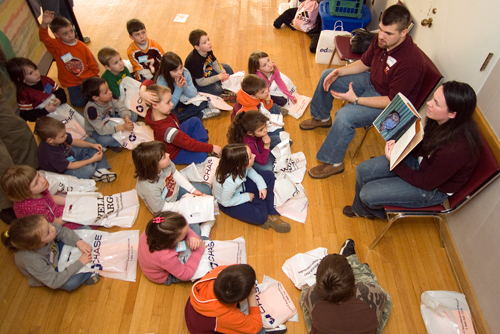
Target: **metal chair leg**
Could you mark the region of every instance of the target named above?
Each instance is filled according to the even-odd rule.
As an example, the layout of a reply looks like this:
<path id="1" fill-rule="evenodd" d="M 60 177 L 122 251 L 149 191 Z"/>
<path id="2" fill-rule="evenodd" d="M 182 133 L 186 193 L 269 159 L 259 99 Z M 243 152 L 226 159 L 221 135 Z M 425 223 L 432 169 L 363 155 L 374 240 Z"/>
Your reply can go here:
<path id="1" fill-rule="evenodd" d="M 388 222 L 382 231 L 372 243 L 369 248 L 369 250 L 373 250 L 373 248 L 377 245 L 380 240 L 384 235 L 390 228 L 395 221 L 400 218 L 405 217 L 401 214 L 399 213 L 395 215 L 393 216 L 395 217 L 389 218 Z"/>
<path id="2" fill-rule="evenodd" d="M 329 69 L 330 68 L 335 55 L 337 51 L 336 47 L 335 50 L 333 52 L 327 68 Z"/>
<path id="3" fill-rule="evenodd" d="M 351 164 L 354 164 L 354 162 L 365 140 L 367 136 L 369 131 L 373 126 L 368 126 L 370 127 L 365 127 L 365 132 L 360 143 L 357 147 L 351 159 Z"/>

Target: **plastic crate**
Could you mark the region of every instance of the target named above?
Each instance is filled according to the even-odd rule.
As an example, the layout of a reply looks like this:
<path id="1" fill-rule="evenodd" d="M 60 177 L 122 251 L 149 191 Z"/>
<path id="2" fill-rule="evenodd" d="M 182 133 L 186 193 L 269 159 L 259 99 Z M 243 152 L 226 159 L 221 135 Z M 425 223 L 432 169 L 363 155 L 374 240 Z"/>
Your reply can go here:
<path id="1" fill-rule="evenodd" d="M 329 12 L 331 16 L 341 16 L 346 17 L 361 18 L 362 14 L 362 10 L 363 0 L 346 0 L 348 1 L 340 0 L 330 0 L 330 10 Z"/>
<path id="2" fill-rule="evenodd" d="M 339 21 L 343 22 L 343 30 L 350 32 L 357 28 L 365 28 L 371 20 L 371 13 L 367 5 L 362 5 L 362 15 L 360 19 L 355 18 L 351 18 L 339 16 L 331 16 L 329 13 L 329 1 L 321 1 L 319 8 L 319 13 L 321 17 L 322 23 L 322 30 L 334 30 L 335 24 Z"/>

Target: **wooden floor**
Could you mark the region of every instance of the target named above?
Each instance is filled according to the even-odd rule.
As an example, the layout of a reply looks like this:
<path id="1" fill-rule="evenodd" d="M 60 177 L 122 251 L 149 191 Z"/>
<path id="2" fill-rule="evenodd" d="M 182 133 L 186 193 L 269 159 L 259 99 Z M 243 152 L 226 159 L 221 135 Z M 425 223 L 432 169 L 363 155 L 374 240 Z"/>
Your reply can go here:
<path id="1" fill-rule="evenodd" d="M 282 282 L 299 311 L 299 323 L 287 323 L 289 334 L 307 333 L 298 301 L 300 293 L 280 269 L 285 260 L 299 252 L 304 252 L 321 246 L 333 253 L 337 252 L 345 239 L 352 238 L 356 243 L 356 250 L 361 261 L 369 263 L 381 285 L 392 296 L 393 308 L 384 333 L 400 334 L 409 333 L 426 333 L 420 312 L 420 294 L 427 290 L 457 290 L 458 288 L 444 250 L 440 248 L 437 230 L 432 220 L 422 219 L 409 219 L 396 224 L 373 251 L 368 250 L 369 245 L 384 226 L 385 221 L 379 220 L 350 219 L 342 215 L 342 207 L 351 204 L 354 194 L 355 167 L 349 163 L 349 153 L 362 137 L 358 132 L 345 159 L 345 173 L 322 180 L 313 180 L 307 174 L 303 182 L 310 202 L 307 222 L 303 224 L 291 221 L 292 231 L 287 234 L 279 234 L 240 222 L 221 214 L 213 230 L 212 239 L 226 240 L 244 236 L 247 244 L 248 263 L 254 267 L 259 279 L 265 274 Z M 291 78 L 302 95 L 312 96 L 320 75 L 327 66 L 315 64 L 314 56 L 309 50 L 310 38 L 305 34 L 285 28 L 278 30 L 271 25 L 277 14 L 279 0 L 194 0 L 190 1 L 112 0 L 75 0 L 75 11 L 84 34 L 91 37 L 90 49 L 96 55 L 100 48 L 107 45 L 115 46 L 124 58 L 130 41 L 125 26 L 126 20 L 135 17 L 145 22 L 149 37 L 160 43 L 166 51 L 175 51 L 183 60 L 191 50 L 187 35 L 192 29 L 201 28 L 208 32 L 218 59 L 231 65 L 234 70 L 246 70 L 248 55 L 255 50 L 265 50 L 284 73 Z M 139 269 L 135 283 L 103 278 L 97 285 L 81 288 L 71 293 L 40 288 L 29 288 L 26 280 L 15 266 L 12 255 L 0 246 L 0 262 L 2 270 L 0 276 L 0 333 L 187 333 L 183 312 L 191 287 L 189 282 L 168 287 L 149 282 Z M 287 115 L 285 119 L 286 128 L 294 142 L 292 152 L 305 152 L 309 168 L 318 165 L 315 155 L 329 130 L 301 131 L 298 126 L 299 121 Z M 135 187 L 134 171 L 130 150 L 119 154 L 109 151 L 105 155 L 119 178 L 111 184 L 99 184 L 99 190 L 106 195 L 129 190 Z M 210 135 L 210 142 L 223 146 L 227 143 L 225 135 L 231 118 L 228 112 L 218 117 L 204 121 Z M 357 162 L 383 153 L 383 140 L 374 132 L 369 135 Z M 142 231 L 152 216 L 142 202 L 139 217 L 133 228 Z M 174 23 L 173 19 L 177 13 L 190 14 L 186 23 Z M 54 65 L 49 75 L 56 79 L 56 69 Z M 337 110 L 341 105 L 336 102 L 332 110 Z"/>

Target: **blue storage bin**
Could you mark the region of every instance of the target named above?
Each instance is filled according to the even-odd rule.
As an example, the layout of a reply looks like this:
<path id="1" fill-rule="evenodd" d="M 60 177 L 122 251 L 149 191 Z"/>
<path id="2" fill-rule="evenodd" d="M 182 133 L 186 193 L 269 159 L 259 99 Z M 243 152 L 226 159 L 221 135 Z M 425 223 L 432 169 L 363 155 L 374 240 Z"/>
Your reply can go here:
<path id="1" fill-rule="evenodd" d="M 322 30 L 333 30 L 336 21 L 342 21 L 344 30 L 350 32 L 355 29 L 360 28 L 365 28 L 371 20 L 371 13 L 367 5 L 363 4 L 362 11 L 362 15 L 360 19 L 338 16 L 331 16 L 329 13 L 329 8 L 330 4 L 329 1 L 322 1 L 319 6 L 319 13 L 321 17 L 322 23 Z"/>

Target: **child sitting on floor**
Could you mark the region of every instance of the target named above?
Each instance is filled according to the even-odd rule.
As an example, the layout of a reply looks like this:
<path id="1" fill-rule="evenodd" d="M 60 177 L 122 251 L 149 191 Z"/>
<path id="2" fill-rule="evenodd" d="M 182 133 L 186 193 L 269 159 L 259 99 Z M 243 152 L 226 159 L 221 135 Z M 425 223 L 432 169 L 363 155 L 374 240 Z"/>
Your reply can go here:
<path id="1" fill-rule="evenodd" d="M 81 268 L 91 261 L 92 247 L 78 237 L 76 233 L 62 226 L 50 224 L 41 215 L 31 215 L 13 221 L 9 229 L 2 234 L 1 239 L 5 247 L 15 253 L 15 264 L 28 280 L 29 286 L 33 287 L 40 286 L 46 286 L 52 289 L 60 289 L 71 291 L 82 285 L 91 285 L 99 282 L 99 274 L 90 272 L 86 273 L 77 273 Z M 77 247 L 82 253 L 81 257 L 62 271 L 58 271 L 58 265 L 60 253 L 64 244 Z"/>
<path id="2" fill-rule="evenodd" d="M 254 270 L 249 264 L 237 264 L 228 266 L 218 266 L 193 285 L 185 309 L 185 318 L 189 332 L 193 334 L 210 333 L 232 333 L 261 334 L 265 333 L 260 312 L 255 293 L 255 285 L 256 275 Z M 245 301 L 248 300 L 249 314 L 243 313 L 238 307 L 238 303 Z"/>
<path id="3" fill-rule="evenodd" d="M 71 105 L 75 107 L 81 107 L 85 106 L 86 101 L 81 91 L 81 86 L 84 79 L 91 77 L 98 77 L 99 73 L 99 67 L 89 48 L 82 42 L 75 38 L 75 34 L 71 22 L 67 19 L 63 17 L 54 17 L 54 12 L 48 11 L 44 11 L 42 18 L 42 22 L 39 29 L 39 36 L 40 40 L 51 54 L 56 62 L 58 71 L 58 79 L 61 85 L 67 88 Z M 47 29 L 49 25 L 56 39 L 50 37 Z"/>
<path id="4" fill-rule="evenodd" d="M 38 150 L 38 158 L 41 169 L 47 171 L 69 175 L 84 179 L 92 179 L 96 181 L 111 182 L 116 179 L 116 174 L 107 170 L 111 168 L 106 159 L 101 145 L 96 143 L 94 139 L 90 138 L 83 140 L 72 138 L 71 134 L 66 133 L 64 125 L 60 120 L 45 116 L 38 119 L 35 125 L 35 133 L 40 137 L 41 141 Z"/>
<path id="5" fill-rule="evenodd" d="M 275 177 L 273 172 L 269 171 L 256 172 L 252 167 L 254 163 L 255 156 L 247 145 L 243 144 L 228 144 L 222 151 L 221 159 L 216 171 L 213 186 L 213 194 L 219 203 L 219 207 L 221 211 L 230 216 L 248 223 L 256 225 L 268 230 L 270 227 L 279 233 L 285 233 L 289 232 L 291 228 L 289 224 L 283 221 L 274 207 L 274 189 Z"/>
<path id="6" fill-rule="evenodd" d="M 190 228 L 185 218 L 181 215 L 177 213 L 166 211 L 168 212 L 161 212 L 150 221 L 141 235 L 139 240 L 138 259 L 141 269 L 145 276 L 150 280 L 157 283 L 164 284 L 168 286 L 172 284 L 190 280 L 195 273 L 205 249 L 204 244 L 196 234 Z M 179 258 L 179 254 L 176 249 L 177 245 L 183 240 L 192 251 L 187 260 Z"/>
<path id="7" fill-rule="evenodd" d="M 181 173 L 177 171 L 166 150 L 165 144 L 158 141 L 140 143 L 132 152 L 132 157 L 135 167 L 135 175 L 138 179 L 136 185 L 136 189 L 138 194 L 143 200 L 151 213 L 155 214 L 163 211 L 175 211 L 176 202 L 186 193 L 190 193 L 197 196 L 210 195 L 212 194 L 210 186 L 203 183 L 195 183 L 191 184 Z M 208 239 L 211 228 L 214 224 L 214 220 L 201 224 L 191 224 L 191 228 L 195 231 L 195 233 L 205 239 Z"/>
<path id="8" fill-rule="evenodd" d="M 24 120 L 34 122 L 39 118 L 55 111 L 58 106 L 67 102 L 66 92 L 57 85 L 55 81 L 45 76 L 40 75 L 37 65 L 29 59 L 16 57 L 11 59 L 7 63 L 7 70 L 12 81 L 15 83 L 17 91 L 17 100 L 19 107 L 20 115 Z M 49 100 L 43 108 L 37 108 L 53 95 L 55 96 Z"/>
<path id="9" fill-rule="evenodd" d="M 120 84 L 123 78 L 127 77 L 132 77 L 128 69 L 125 65 L 122 58 L 119 53 L 115 48 L 107 46 L 101 49 L 98 53 L 98 58 L 100 62 L 107 70 L 101 76 L 107 83 L 109 88 L 113 94 L 113 99 L 119 99 L 120 95 Z"/>
<path id="10" fill-rule="evenodd" d="M 153 79 L 154 75 L 159 68 L 161 58 L 164 52 L 161 46 L 153 40 L 147 37 L 147 31 L 143 22 L 137 19 L 130 19 L 126 25 L 129 36 L 133 41 L 127 49 L 127 54 L 133 68 L 137 80 L 143 81 L 146 79 Z"/>
<path id="11" fill-rule="evenodd" d="M 243 143 L 247 145 L 255 156 L 255 162 L 252 168 L 257 171 L 272 171 L 275 159 L 274 155 L 270 152 L 276 145 L 280 143 L 280 138 L 278 134 L 270 135 L 268 134 L 267 125 L 268 118 L 258 111 L 254 110 L 249 111 L 237 114 L 229 128 L 227 135 L 229 145 L 230 144 Z"/>
<path id="12" fill-rule="evenodd" d="M 134 123 L 137 119 L 138 115 L 130 111 L 119 101 L 114 99 L 106 81 L 101 78 L 87 78 L 82 85 L 82 91 L 88 101 L 84 111 L 85 125 L 85 129 L 89 135 L 98 143 L 104 147 L 108 147 L 115 152 L 120 152 L 122 148 L 119 142 L 113 138 L 112 134 L 121 131 L 133 131 Z M 111 121 L 118 115 L 125 120 L 125 124 L 119 125 Z"/>
<path id="13" fill-rule="evenodd" d="M 280 106 L 286 105 L 289 99 L 292 103 L 296 103 L 297 99 L 292 95 L 286 86 L 281 77 L 280 71 L 279 71 L 277 66 L 270 59 L 267 53 L 260 51 L 253 51 L 249 58 L 248 65 L 248 74 L 253 74 L 257 75 L 265 80 L 268 89 L 270 89 L 273 82 L 275 82 L 278 87 L 286 97 L 276 96 L 271 96 L 272 100 Z"/>
<path id="14" fill-rule="evenodd" d="M 226 102 L 235 103 L 235 93 L 223 89 L 221 82 L 225 81 L 234 73 L 231 67 L 227 64 L 220 64 L 214 55 L 212 49 L 212 44 L 206 32 L 200 29 L 192 30 L 189 36 L 189 42 L 194 48 L 185 60 L 185 65 L 194 79 L 198 91 L 203 92 L 222 97 Z"/>
<path id="15" fill-rule="evenodd" d="M 171 92 L 169 88 L 154 84 L 151 80 L 146 80 L 143 85 L 147 87 L 145 91 L 141 86 L 141 97 L 146 101 L 158 101 L 150 104 L 145 119 L 146 123 L 153 129 L 155 140 L 164 142 L 168 153 L 172 161 L 177 164 L 183 164 L 200 163 L 206 160 L 208 155 L 207 152 L 213 152 L 219 156 L 221 152 L 221 147 L 216 145 L 208 144 L 208 134 L 199 118 L 193 117 L 181 124 L 178 121 L 176 116 L 170 113 L 173 105 L 171 101 L 172 97 Z"/>

